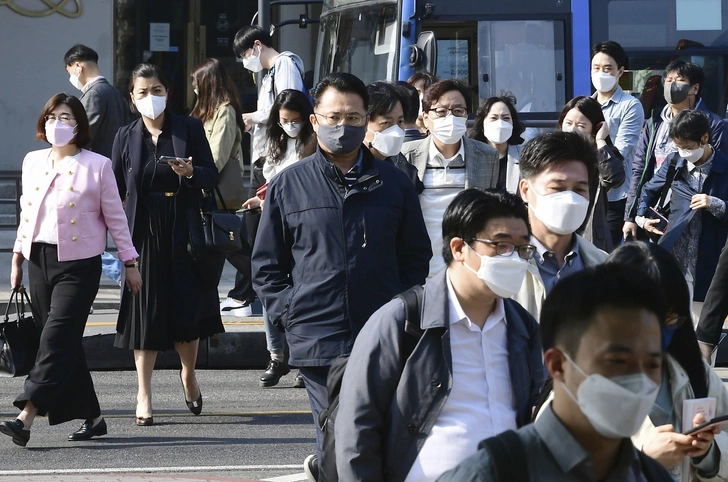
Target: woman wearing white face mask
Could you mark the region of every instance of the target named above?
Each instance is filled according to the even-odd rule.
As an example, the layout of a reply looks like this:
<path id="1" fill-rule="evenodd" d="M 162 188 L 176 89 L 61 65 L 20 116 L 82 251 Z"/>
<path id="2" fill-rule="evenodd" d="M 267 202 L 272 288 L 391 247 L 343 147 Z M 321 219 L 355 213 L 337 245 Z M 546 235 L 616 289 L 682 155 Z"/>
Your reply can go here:
<path id="1" fill-rule="evenodd" d="M 514 105 L 515 101 L 512 96 L 504 96 L 498 97 L 492 97 L 486 100 L 477 111 L 474 123 L 468 133 L 469 137 L 486 143 L 495 148 L 499 155 L 499 172 L 497 188 L 506 190 L 512 193 L 516 193 L 520 178 L 519 161 L 521 146 L 524 141 L 522 135 L 526 127 L 519 121 L 517 112 Z"/>
<path id="2" fill-rule="evenodd" d="M 599 156 L 598 168 L 599 174 L 598 184 L 590 187 L 591 198 L 590 212 L 579 232 L 583 232 L 584 237 L 600 249 L 609 252 L 613 249 L 613 245 L 607 221 L 608 191 L 623 184 L 626 178 L 623 158 L 610 139 L 608 125 L 605 121 L 601 108 L 597 101 L 590 97 L 580 96 L 569 101 L 563 108 L 557 125 L 558 129 L 566 132 L 573 131 L 583 134 L 591 140 L 597 147 Z"/>
<path id="3" fill-rule="evenodd" d="M 23 261 L 28 260 L 29 286 L 34 322 L 43 329 L 36 361 L 25 382 L 23 393 L 15 399 L 14 405 L 22 410 L 16 419 L 0 423 L 0 433 L 10 436 L 16 445 L 25 446 L 30 438 L 30 430 L 36 415 L 47 416 L 51 426 L 76 419 L 85 420 L 80 429 L 69 436 L 70 441 L 86 440 L 107 433 L 81 343 L 90 308 L 98 291 L 101 271 L 101 255 L 106 246 L 107 231 L 111 234 L 118 249 L 118 256 L 125 264 L 126 286 L 131 297 L 141 289 L 142 281 L 136 265 L 137 252 L 132 243 L 109 159 L 82 148 L 90 142 L 89 122 L 82 104 L 77 98 L 60 93 L 54 96 L 46 104 L 37 122 L 36 139 L 49 143 L 51 148 L 30 152 L 23 161 L 20 223 L 14 247 L 10 280 L 12 288 L 20 290 L 23 279 Z"/>
<path id="4" fill-rule="evenodd" d="M 262 141 L 267 146 L 267 155 L 257 160 L 254 164 L 253 180 L 250 187 L 250 198 L 242 205 L 245 209 L 264 208 L 264 195 L 256 195 L 272 178 L 285 169 L 315 152 L 317 143 L 313 127 L 309 119 L 313 112 L 310 100 L 299 90 L 287 89 L 280 92 L 272 105 L 266 128 L 266 135 Z M 285 335 L 270 324 L 264 309 L 264 324 L 266 335 L 266 345 L 271 357 L 267 369 L 259 378 L 259 386 L 268 387 L 277 385 L 281 378 L 291 371 L 285 362 L 284 354 L 285 344 Z M 245 222 L 250 246 L 254 245 L 260 216 L 247 216 Z M 304 383 L 299 371 L 294 380 L 294 388 L 304 388 Z"/>
<path id="5" fill-rule="evenodd" d="M 367 86 L 369 97 L 367 112 L 369 118 L 366 135 L 363 142 L 375 158 L 388 161 L 396 166 L 408 176 L 415 186 L 418 193 L 422 192 L 424 186 L 418 177 L 416 167 L 408 163 L 401 151 L 405 139 L 404 124 L 404 113 L 403 104 L 405 100 L 400 94 L 395 86 L 386 82 L 380 81 Z"/>
<path id="6" fill-rule="evenodd" d="M 670 154 L 652 179 L 643 188 L 637 210 L 636 223 L 652 234 L 660 245 L 674 254 L 680 264 L 692 293 L 693 315 L 699 317 L 707 291 L 716 269 L 720 252 L 728 237 L 728 226 L 725 221 L 728 193 L 728 157 L 713 148 L 710 144 L 710 124 L 707 116 L 697 110 L 684 110 L 675 117 L 670 126 L 670 137 L 678 149 L 676 153 Z M 667 221 L 667 225 L 661 224 L 654 209 L 662 212 Z"/>
<path id="7" fill-rule="evenodd" d="M 192 224 L 198 221 L 203 189 L 212 190 L 218 183 L 218 175 L 202 123 L 196 118 L 174 115 L 165 108 L 169 85 L 162 71 L 155 65 L 142 63 L 133 70 L 129 85 L 131 107 L 141 114 L 141 118 L 119 130 L 113 146 L 112 162 L 134 242 L 140 248 L 142 277 L 148 290 L 133 298 L 127 290 L 122 293 L 115 347 L 133 349 L 138 378 L 136 424 L 142 426 L 152 425 L 151 378 L 157 352 L 172 349 L 179 353 L 182 365 L 180 374 L 186 406 L 196 415 L 202 411 L 202 395 L 195 376 L 195 367 L 199 340 L 223 331 L 219 308 L 217 284 L 224 260 L 221 256 L 204 264 L 195 261 L 189 249 Z"/>

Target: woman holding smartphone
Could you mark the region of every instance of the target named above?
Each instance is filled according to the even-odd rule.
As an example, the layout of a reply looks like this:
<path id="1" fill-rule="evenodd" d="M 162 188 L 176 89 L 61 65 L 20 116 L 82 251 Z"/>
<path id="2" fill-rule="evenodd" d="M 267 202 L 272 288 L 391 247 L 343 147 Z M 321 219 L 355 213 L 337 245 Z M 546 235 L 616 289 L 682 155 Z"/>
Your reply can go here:
<path id="1" fill-rule="evenodd" d="M 217 185 L 218 175 L 202 123 L 194 118 L 174 115 L 166 109 L 168 82 L 159 67 L 142 62 L 133 70 L 129 85 L 131 108 L 142 117 L 119 130 L 114 141 L 112 162 L 134 243 L 140 250 L 139 267 L 145 288 L 134 298 L 129 291 L 123 291 L 117 326 L 115 346 L 133 350 L 138 377 L 136 424 L 142 426 L 153 425 L 151 379 L 157 352 L 174 348 L 180 356 L 182 367 L 180 374 L 185 402 L 191 412 L 198 416 L 202 409 L 202 395 L 194 373 L 199 340 L 223 331 L 218 305 L 217 285 L 205 281 L 188 251 L 190 222 L 198 215 L 203 190 L 213 189 Z"/>

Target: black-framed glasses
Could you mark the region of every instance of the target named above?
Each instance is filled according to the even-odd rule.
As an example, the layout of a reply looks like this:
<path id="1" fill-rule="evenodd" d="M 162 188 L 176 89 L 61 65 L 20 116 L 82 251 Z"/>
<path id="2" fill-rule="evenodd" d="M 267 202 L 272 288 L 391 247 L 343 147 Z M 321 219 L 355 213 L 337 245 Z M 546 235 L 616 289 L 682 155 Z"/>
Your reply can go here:
<path id="1" fill-rule="evenodd" d="M 54 114 L 49 114 L 44 116 L 45 122 L 47 123 L 52 121 L 56 121 L 58 120 L 66 124 L 68 124 L 71 120 L 75 120 L 75 117 L 72 116 L 68 114 L 62 114 L 58 116 Z"/>
<path id="2" fill-rule="evenodd" d="M 533 258 L 537 252 L 537 248 L 533 245 L 527 244 L 517 246 L 513 243 L 502 241 L 496 241 L 474 238 L 473 240 L 495 247 L 496 255 L 501 256 L 511 256 L 514 251 L 517 251 L 519 257 L 525 260 L 529 260 Z"/>
<path id="3" fill-rule="evenodd" d="M 324 124 L 331 126 L 336 126 L 342 123 L 342 121 L 345 121 L 345 124 L 355 127 L 360 127 L 364 125 L 367 121 L 367 115 L 362 116 L 358 114 L 341 115 L 337 114 L 327 115 L 316 113 L 314 111 L 314 115 L 324 120 Z"/>
<path id="4" fill-rule="evenodd" d="M 435 113 L 437 117 L 444 117 L 448 115 L 448 113 L 452 113 L 455 117 L 467 117 L 468 113 L 467 109 L 464 107 L 455 107 L 451 108 L 441 107 L 434 107 L 429 110 Z"/>

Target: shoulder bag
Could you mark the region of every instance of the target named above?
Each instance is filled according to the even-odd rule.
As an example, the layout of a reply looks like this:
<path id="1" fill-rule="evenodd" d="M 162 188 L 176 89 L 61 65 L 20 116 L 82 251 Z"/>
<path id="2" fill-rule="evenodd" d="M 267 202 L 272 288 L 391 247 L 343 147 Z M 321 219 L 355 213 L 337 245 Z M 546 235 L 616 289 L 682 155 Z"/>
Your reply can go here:
<path id="1" fill-rule="evenodd" d="M 32 316 L 25 316 L 26 303 L 30 312 L 31 303 L 23 285 L 14 289 L 7 304 L 3 322 L 0 326 L 0 375 L 15 377 L 27 375 L 34 366 L 39 346 L 40 332 Z M 15 320 L 10 320 L 10 305 L 15 307 Z"/>

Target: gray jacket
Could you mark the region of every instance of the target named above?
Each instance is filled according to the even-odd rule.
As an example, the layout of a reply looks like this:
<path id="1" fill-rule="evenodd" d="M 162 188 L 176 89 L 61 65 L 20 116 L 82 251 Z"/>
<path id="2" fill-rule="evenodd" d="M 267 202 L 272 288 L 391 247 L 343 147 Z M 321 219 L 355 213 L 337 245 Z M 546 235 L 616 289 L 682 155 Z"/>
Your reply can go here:
<path id="1" fill-rule="evenodd" d="M 130 120 L 129 104 L 117 89 L 110 85 L 106 79 L 102 78 L 93 82 L 80 98 L 88 116 L 92 141 L 86 148 L 111 159 L 112 147 L 116 134 L 120 127 L 127 125 Z"/>
<path id="2" fill-rule="evenodd" d="M 496 188 L 499 174 L 499 155 L 497 150 L 482 142 L 465 137 L 464 136 L 461 140 L 464 144 L 466 179 L 465 188 L 475 187 L 483 189 Z M 424 176 L 428 161 L 431 140 L 429 136 L 427 138 L 417 141 L 408 142 L 403 145 L 402 152 L 406 159 L 417 168 L 420 181 L 424 181 Z"/>
<path id="3" fill-rule="evenodd" d="M 420 326 L 425 332 L 408 360 L 403 360 L 401 350 L 404 334 L 405 309 L 401 300 L 393 300 L 374 313 L 357 337 L 346 368 L 339 399 L 339 408 L 335 425 L 337 472 L 341 481 L 404 481 L 444 405 L 452 388 L 452 360 L 450 348 L 448 297 L 445 270 L 425 285 Z M 519 427 L 528 423 L 539 391 L 545 378 L 537 323 L 517 302 L 506 299 L 504 303 L 507 322 L 507 344 L 511 382 L 516 403 L 517 423 Z"/>

